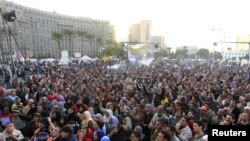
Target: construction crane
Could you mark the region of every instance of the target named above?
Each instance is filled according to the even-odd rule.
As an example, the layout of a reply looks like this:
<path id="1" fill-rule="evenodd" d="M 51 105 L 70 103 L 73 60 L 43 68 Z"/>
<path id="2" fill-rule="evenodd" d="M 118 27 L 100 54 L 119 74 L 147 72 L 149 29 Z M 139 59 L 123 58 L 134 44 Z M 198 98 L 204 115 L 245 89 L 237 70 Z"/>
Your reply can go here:
<path id="1" fill-rule="evenodd" d="M 229 43 L 238 44 L 248 44 L 248 63 L 250 63 L 250 42 L 216 42 L 215 41 L 214 46 L 217 46 L 218 43 L 228 43 L 231 44 Z"/>

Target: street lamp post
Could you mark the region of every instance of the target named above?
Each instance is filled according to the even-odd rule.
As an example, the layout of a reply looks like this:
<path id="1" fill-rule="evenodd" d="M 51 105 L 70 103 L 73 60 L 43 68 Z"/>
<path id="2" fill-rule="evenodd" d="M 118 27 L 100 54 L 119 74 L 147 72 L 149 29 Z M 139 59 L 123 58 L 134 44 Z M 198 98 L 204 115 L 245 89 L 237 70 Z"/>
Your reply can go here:
<path id="1" fill-rule="evenodd" d="M 248 43 L 248 65 L 250 65 L 250 43 Z"/>

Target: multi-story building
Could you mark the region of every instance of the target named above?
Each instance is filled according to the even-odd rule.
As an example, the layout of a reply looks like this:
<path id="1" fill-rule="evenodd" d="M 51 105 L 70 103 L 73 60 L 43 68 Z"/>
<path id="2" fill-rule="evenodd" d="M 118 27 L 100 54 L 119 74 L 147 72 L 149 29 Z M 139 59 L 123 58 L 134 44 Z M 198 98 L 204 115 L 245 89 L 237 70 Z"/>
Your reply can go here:
<path id="1" fill-rule="evenodd" d="M 250 44 L 247 43 L 250 43 L 250 34 L 247 35 L 241 36 L 240 35 L 237 39 L 237 42 L 246 42 L 244 43 L 237 43 L 236 46 L 238 51 L 246 51 L 250 49 Z"/>
<path id="2" fill-rule="evenodd" d="M 165 38 L 162 36 L 151 36 L 151 42 L 157 44 L 159 48 L 161 48 L 165 47 Z"/>
<path id="3" fill-rule="evenodd" d="M 229 49 L 227 51 L 223 51 L 222 54 L 223 59 L 231 59 L 236 58 L 234 59 L 238 60 L 243 57 L 243 58 L 247 56 L 248 56 L 248 51 L 236 51 Z"/>
<path id="4" fill-rule="evenodd" d="M 140 41 L 143 42 L 151 42 L 151 21 L 145 20 L 146 21 L 141 21 L 140 37 Z"/>
<path id="5" fill-rule="evenodd" d="M 132 24 L 130 25 L 129 34 L 129 41 L 132 42 L 140 42 L 140 29 L 141 31 L 140 24 L 138 23 L 134 24 Z"/>
<path id="6" fill-rule="evenodd" d="M 0 0 L 0 6 L 3 12 L 8 12 L 15 9 L 17 19 L 13 22 L 9 23 L 11 28 L 14 33 L 18 43 L 20 47 L 23 51 L 25 50 L 29 51 L 30 57 L 54 57 L 60 54 L 58 48 L 58 43 L 56 40 L 52 40 L 52 32 L 58 32 L 63 34 L 63 37 L 60 41 L 61 50 L 67 50 L 73 54 L 75 52 L 81 52 L 82 55 L 97 56 L 99 55 L 101 47 L 105 47 L 106 41 L 111 40 L 115 40 L 114 27 L 107 21 L 93 19 L 89 18 L 81 17 L 76 17 L 63 15 L 53 12 L 48 12 L 40 10 L 27 7 L 3 0 Z M 84 32 L 92 36 L 87 36 L 81 37 L 76 33 L 80 31 Z M 73 34 L 70 38 L 65 34 L 64 30 L 73 31 Z M 6 40 L 2 39 L 2 48 L 7 48 Z M 17 48 L 12 41 L 12 45 L 15 51 L 18 52 L 18 48 Z M 0 24 L 0 28 L 4 27 L 1 20 Z"/>
<path id="7" fill-rule="evenodd" d="M 129 35 L 129 41 L 132 42 L 143 42 L 150 43 L 151 41 L 151 21 L 145 20 L 146 21 L 142 21 L 139 23 L 133 24 L 130 26 Z"/>

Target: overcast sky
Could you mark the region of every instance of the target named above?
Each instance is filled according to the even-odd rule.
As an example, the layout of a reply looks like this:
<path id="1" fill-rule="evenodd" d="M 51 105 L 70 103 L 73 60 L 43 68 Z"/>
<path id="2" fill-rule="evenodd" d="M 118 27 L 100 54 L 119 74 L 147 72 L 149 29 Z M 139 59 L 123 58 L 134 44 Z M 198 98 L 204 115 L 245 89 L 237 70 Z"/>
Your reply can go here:
<path id="1" fill-rule="evenodd" d="M 250 20 L 249 16 L 250 10 L 249 8 L 250 4 L 250 0 L 10 0 L 15 3 L 52 12 L 52 11 L 56 11 L 57 13 L 75 16 L 89 17 L 94 18 L 108 20 L 115 26 L 118 40 L 125 40 L 128 35 L 129 25 L 132 23 L 138 22 L 142 20 L 152 20 L 152 29 L 153 35 L 160 35 L 165 36 L 166 43 L 170 46 L 189 45 L 204 47 L 211 49 L 213 41 L 223 40 L 234 41 L 236 40 L 237 35 L 241 35 L 250 34 Z"/>

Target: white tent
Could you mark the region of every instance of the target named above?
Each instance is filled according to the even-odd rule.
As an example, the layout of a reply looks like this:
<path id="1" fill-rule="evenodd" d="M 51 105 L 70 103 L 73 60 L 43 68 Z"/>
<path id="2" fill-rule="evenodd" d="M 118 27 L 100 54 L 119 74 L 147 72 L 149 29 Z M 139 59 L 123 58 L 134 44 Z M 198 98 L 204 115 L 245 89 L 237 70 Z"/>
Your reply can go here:
<path id="1" fill-rule="evenodd" d="M 45 58 L 47 59 L 42 59 L 38 62 L 47 62 L 51 63 L 55 61 L 57 59 L 51 58 Z"/>
<path id="2" fill-rule="evenodd" d="M 70 61 L 68 58 L 63 58 L 59 60 L 58 65 L 69 65 Z"/>
<path id="3" fill-rule="evenodd" d="M 29 58 L 25 60 L 32 62 L 33 63 L 37 62 L 37 59 L 31 58 Z"/>
<path id="4" fill-rule="evenodd" d="M 87 62 L 91 62 L 96 60 L 92 58 L 91 58 L 86 55 L 84 55 L 84 56 L 80 58 L 80 61 Z"/>

